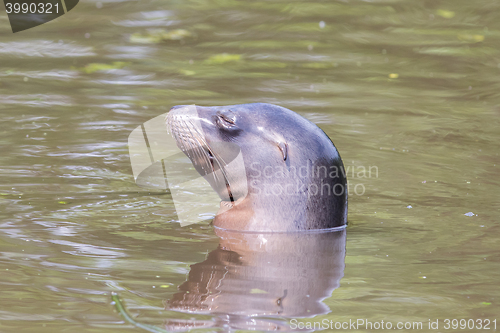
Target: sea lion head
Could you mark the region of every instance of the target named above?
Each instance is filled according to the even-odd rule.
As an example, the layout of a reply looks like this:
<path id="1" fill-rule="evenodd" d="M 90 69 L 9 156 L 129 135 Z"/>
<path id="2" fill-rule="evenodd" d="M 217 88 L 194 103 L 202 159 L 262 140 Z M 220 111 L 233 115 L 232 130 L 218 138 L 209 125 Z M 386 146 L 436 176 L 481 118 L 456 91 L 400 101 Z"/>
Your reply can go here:
<path id="1" fill-rule="evenodd" d="M 206 179 L 221 198 L 221 208 L 214 221 L 214 226 L 233 230 L 281 232 L 335 228 L 346 224 L 347 210 L 347 186 L 342 161 L 336 148 L 326 134 L 314 124 L 292 111 L 279 106 L 263 103 L 207 107 L 197 106 L 177 106 L 171 109 L 167 116 L 167 126 L 178 146 L 191 160 L 199 173 Z"/>

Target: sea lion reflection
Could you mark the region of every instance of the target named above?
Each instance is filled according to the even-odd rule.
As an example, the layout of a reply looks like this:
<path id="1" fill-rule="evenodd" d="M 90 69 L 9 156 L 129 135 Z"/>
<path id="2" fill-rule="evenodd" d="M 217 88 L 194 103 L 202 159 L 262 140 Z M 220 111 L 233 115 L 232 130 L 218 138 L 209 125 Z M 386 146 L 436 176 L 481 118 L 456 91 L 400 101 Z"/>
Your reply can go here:
<path id="1" fill-rule="evenodd" d="M 266 318 L 286 318 L 309 317 L 330 312 L 329 307 L 321 301 L 330 297 L 334 289 L 338 287 L 343 276 L 345 252 L 345 230 L 335 232 L 313 233 L 239 233 L 215 229 L 221 241 L 217 249 L 209 253 L 205 261 L 192 265 L 187 281 L 180 286 L 179 290 L 167 304 L 167 309 L 184 312 L 214 315 L 216 319 L 211 326 L 224 326 L 233 329 L 248 329 L 271 330 L 280 328 L 283 324 Z M 168 329 L 183 330 L 182 325 L 178 322 Z M 184 329 L 192 328 L 194 323 L 186 323 Z"/>

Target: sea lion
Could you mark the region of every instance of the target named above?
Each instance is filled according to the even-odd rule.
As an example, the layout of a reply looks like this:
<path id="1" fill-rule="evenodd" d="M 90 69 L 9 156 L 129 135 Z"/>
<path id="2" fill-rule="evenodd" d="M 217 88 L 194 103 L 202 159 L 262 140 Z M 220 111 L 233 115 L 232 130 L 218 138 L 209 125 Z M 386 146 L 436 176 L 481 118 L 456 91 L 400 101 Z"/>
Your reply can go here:
<path id="1" fill-rule="evenodd" d="M 168 130 L 173 136 L 178 146 L 191 160 L 196 169 L 209 183 L 222 199 L 219 211 L 213 221 L 215 227 L 232 230 L 262 232 L 288 232 L 334 228 L 344 226 L 347 221 L 347 182 L 341 157 L 329 137 L 316 125 L 292 111 L 276 105 L 260 103 L 238 105 L 205 107 L 201 106 L 175 106 L 168 112 L 166 121 Z M 238 156 L 242 156 L 242 164 L 230 164 Z M 194 108 L 196 112 L 186 112 L 187 108 Z"/>

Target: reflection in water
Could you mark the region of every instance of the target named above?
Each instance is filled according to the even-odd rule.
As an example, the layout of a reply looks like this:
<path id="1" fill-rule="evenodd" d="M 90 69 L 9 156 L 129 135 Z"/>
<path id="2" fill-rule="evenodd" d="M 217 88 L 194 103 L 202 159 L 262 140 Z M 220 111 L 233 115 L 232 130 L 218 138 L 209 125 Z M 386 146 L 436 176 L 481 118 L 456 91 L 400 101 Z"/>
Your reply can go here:
<path id="1" fill-rule="evenodd" d="M 230 232 L 216 229 L 216 233 L 220 238 L 220 243 L 218 248 L 209 253 L 205 261 L 192 265 L 187 281 L 180 286 L 179 290 L 168 303 L 167 309 L 184 312 L 214 315 L 217 327 L 225 326 L 234 329 L 247 329 L 272 330 L 287 327 L 281 322 L 263 318 L 286 318 L 309 317 L 330 312 L 330 308 L 321 301 L 331 296 L 333 290 L 338 287 L 344 271 L 345 246 L 346 234 L 345 230 L 325 233 L 276 233 L 270 234 Z M 168 329 L 187 329 L 196 324 L 191 321 L 185 323 L 184 328 L 177 320 L 175 324 L 167 323 Z"/>

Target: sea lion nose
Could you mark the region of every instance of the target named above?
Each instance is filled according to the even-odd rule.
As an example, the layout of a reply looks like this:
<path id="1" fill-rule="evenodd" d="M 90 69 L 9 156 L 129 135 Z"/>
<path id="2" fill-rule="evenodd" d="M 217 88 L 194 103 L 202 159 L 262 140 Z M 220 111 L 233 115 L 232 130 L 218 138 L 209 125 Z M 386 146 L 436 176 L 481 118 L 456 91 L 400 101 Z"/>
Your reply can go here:
<path id="1" fill-rule="evenodd" d="M 189 105 L 179 105 L 172 107 L 169 111 L 169 112 L 172 111 L 179 109 L 181 109 L 186 107 Z"/>

